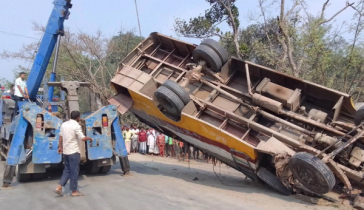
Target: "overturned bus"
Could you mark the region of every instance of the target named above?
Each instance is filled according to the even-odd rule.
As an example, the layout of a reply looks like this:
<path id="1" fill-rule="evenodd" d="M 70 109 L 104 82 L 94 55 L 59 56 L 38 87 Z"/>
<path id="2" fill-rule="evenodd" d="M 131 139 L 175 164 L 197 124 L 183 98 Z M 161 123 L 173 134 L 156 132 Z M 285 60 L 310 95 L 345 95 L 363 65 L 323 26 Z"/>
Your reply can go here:
<path id="1" fill-rule="evenodd" d="M 281 73 L 272 69 L 244 60 L 228 56 L 226 50 L 217 42 L 211 39 L 205 39 L 197 46 L 157 33 L 151 33 L 149 37 L 143 41 L 121 62 L 110 84 L 116 93 L 108 102 L 117 106 L 121 115 L 130 110 L 143 122 L 169 135 L 187 142 L 241 172 L 253 180 L 264 182 L 283 194 L 288 195 L 299 189 L 316 196 L 321 196 L 333 190 L 338 190 L 349 198 L 355 198 L 356 205 L 360 205 L 360 190 L 364 183 L 364 148 L 363 127 L 364 111 L 354 105 L 350 95 L 307 81 Z"/>

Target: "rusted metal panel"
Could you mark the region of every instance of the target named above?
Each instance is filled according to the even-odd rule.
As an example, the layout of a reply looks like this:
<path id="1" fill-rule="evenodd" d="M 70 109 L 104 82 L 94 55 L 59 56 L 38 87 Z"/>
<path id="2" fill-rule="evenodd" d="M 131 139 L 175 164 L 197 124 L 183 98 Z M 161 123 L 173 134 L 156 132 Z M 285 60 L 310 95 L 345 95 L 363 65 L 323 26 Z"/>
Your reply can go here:
<path id="1" fill-rule="evenodd" d="M 117 107 L 117 111 L 122 114 L 125 114 L 133 104 L 133 101 L 130 96 L 126 95 L 122 93 L 119 93 L 119 94 L 113 97 L 108 99 L 108 102 L 111 104 L 116 106 Z"/>
<path id="2" fill-rule="evenodd" d="M 126 75 L 131 78 L 135 79 L 139 77 L 143 72 L 140 71 L 140 70 L 130 67 L 130 70 Z"/>
<path id="3" fill-rule="evenodd" d="M 138 81 L 134 81 L 130 86 L 129 89 L 133 91 L 140 91 L 144 86 L 144 84 Z"/>
<path id="4" fill-rule="evenodd" d="M 120 74 L 116 74 L 112 79 L 111 81 L 112 83 L 116 83 L 116 84 L 120 83 L 120 81 L 126 76 L 124 76 Z"/>
<path id="5" fill-rule="evenodd" d="M 221 96 L 217 96 L 213 102 L 212 103 L 217 106 L 221 107 L 229 111 L 235 111 L 239 106 L 239 104 L 230 100 L 227 99 Z"/>
<path id="6" fill-rule="evenodd" d="M 147 96 L 152 97 L 153 97 L 154 92 L 157 90 L 157 85 L 153 79 L 151 77 L 148 82 L 143 86 L 144 87 L 140 89 L 140 93 L 141 93 Z"/>
<path id="7" fill-rule="evenodd" d="M 151 76 L 145 73 L 141 74 L 137 79 L 138 81 L 144 84 L 146 84 L 151 78 Z"/>
<path id="8" fill-rule="evenodd" d="M 272 137 L 267 141 L 262 141 L 257 145 L 256 149 L 261 152 L 274 155 L 283 154 L 288 154 L 291 156 L 295 154 L 294 150 L 291 149 L 284 144 L 280 141 L 273 137 Z"/>
<path id="9" fill-rule="evenodd" d="M 243 147 L 246 153 L 250 148 L 260 153 L 273 154 L 278 176 L 281 180 L 289 178 L 286 164 L 294 150 L 307 152 L 313 154 L 319 154 L 320 158 L 327 157 L 327 154 L 320 154 L 320 149 L 326 145 L 314 138 L 317 133 L 321 133 L 333 138 L 344 136 L 347 131 L 353 127 L 352 123 L 355 110 L 349 95 L 297 78 L 251 62 L 231 57 L 223 66 L 220 72 L 216 73 L 210 71 L 204 66 L 206 61 L 196 63 L 192 58 L 196 46 L 158 33 L 152 33 L 143 43 L 149 43 L 149 47 L 140 47 L 132 53 L 135 57 L 123 60 L 124 64 L 119 74 L 139 82 L 133 82 L 117 75 L 112 81 L 117 90 L 118 94 L 132 95 L 136 102 L 130 109 L 152 126 L 162 127 L 179 136 L 190 140 L 197 145 L 205 145 L 208 151 L 219 156 L 220 159 L 229 163 L 230 159 L 215 150 L 210 144 L 227 151 L 231 149 L 238 150 Z M 159 109 L 157 101 L 153 96 L 158 87 L 168 79 L 178 82 L 189 95 L 192 101 L 183 109 L 181 117 L 177 122 L 163 114 L 163 110 Z M 350 184 L 344 174 L 356 181 L 363 173 L 338 164 L 332 169 L 338 178 L 350 189 Z M 204 141 L 202 137 L 210 135 L 208 128 L 217 136 L 225 134 L 239 143 L 228 148 L 229 143 L 225 139 L 219 138 Z M 110 99 L 110 103 L 115 104 L 124 112 L 129 106 L 121 105 L 123 100 L 114 98 Z M 191 128 L 184 120 L 196 123 Z M 195 136 L 185 135 L 193 130 Z M 324 117 L 316 117 L 315 111 Z M 348 162 L 349 155 L 346 159 L 340 159 Z M 351 154 L 346 150 L 344 154 Z M 360 166 L 361 162 L 354 165 Z M 169 126 L 166 122 L 174 125 Z M 290 183 L 285 180 L 284 184 Z M 200 127 L 199 131 L 194 129 Z"/>

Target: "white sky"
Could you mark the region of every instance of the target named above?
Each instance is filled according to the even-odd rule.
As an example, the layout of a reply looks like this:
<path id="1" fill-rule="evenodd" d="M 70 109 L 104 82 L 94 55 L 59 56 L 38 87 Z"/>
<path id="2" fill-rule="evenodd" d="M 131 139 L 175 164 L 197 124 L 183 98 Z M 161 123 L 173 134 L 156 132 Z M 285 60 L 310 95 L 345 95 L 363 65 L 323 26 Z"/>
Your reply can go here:
<path id="1" fill-rule="evenodd" d="M 73 7 L 70 11 L 71 15 L 64 25 L 72 30 L 81 30 L 88 33 L 92 33 L 99 29 L 106 35 L 110 36 L 115 35 L 119 31 L 121 27 L 126 30 L 133 29 L 138 29 L 134 0 L 72 0 Z M 0 26 L 0 52 L 7 51 L 17 52 L 25 45 L 33 42 L 37 40 L 8 34 L 7 33 L 18 34 L 39 39 L 39 35 L 32 31 L 32 22 L 36 22 L 43 25 L 47 23 L 50 14 L 53 7 L 52 0 L 0 0 L 1 5 L 0 10 L 1 17 Z M 137 0 L 142 34 L 145 38 L 152 32 L 157 32 L 176 37 L 188 42 L 199 44 L 200 40 L 177 37 L 173 30 L 173 23 L 175 18 L 179 18 L 188 19 L 203 13 L 210 5 L 204 0 Z M 29 66 L 29 62 L 14 59 L 6 60 L 0 58 L 0 78 L 5 78 L 10 80 L 14 80 L 12 70 L 19 65 Z M 253 0 L 237 0 L 237 4 L 240 14 L 240 20 L 242 27 L 252 23 L 247 22 L 246 14 L 249 12 L 258 12 L 257 1 Z M 333 14 L 345 5 L 345 0 L 331 0 L 331 5 L 327 10 L 327 17 Z M 310 6 L 309 11 L 317 14 L 321 9 L 322 5 L 325 0 L 307 0 Z M 338 21 L 349 20 L 350 22 L 353 12 L 348 10 L 338 16 Z M 223 26 L 221 28 L 226 30 L 228 28 Z M 273 11 L 278 10 L 273 7 Z"/>

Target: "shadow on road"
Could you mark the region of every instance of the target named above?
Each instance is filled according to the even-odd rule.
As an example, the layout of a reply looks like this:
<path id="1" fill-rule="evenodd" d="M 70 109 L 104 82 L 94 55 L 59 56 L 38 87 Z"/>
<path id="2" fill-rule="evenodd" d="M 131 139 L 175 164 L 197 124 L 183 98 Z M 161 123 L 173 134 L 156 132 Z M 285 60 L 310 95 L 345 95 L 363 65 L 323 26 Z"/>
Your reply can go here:
<path id="1" fill-rule="evenodd" d="M 211 170 L 205 169 L 197 169 L 196 166 L 189 168 L 188 163 L 184 166 L 179 164 L 156 162 L 152 161 L 136 161 L 130 160 L 131 169 L 131 173 L 135 174 L 135 178 L 139 174 L 158 176 L 163 176 L 177 178 L 192 183 L 225 190 L 240 192 L 246 194 L 265 194 L 275 198 L 281 199 L 289 202 L 302 203 L 303 202 L 291 196 L 285 196 L 280 194 L 275 190 L 269 186 L 264 184 L 254 182 L 249 179 L 245 179 L 244 174 L 236 175 L 236 172 L 229 174 L 229 172 L 225 173 L 219 173 L 219 165 L 215 166 L 214 171 L 211 163 Z M 109 174 L 120 174 L 120 164 L 115 164 Z M 306 204 L 304 205 L 315 206 L 314 204 L 304 202 Z M 227 168 L 227 165 L 221 165 L 221 168 Z"/>

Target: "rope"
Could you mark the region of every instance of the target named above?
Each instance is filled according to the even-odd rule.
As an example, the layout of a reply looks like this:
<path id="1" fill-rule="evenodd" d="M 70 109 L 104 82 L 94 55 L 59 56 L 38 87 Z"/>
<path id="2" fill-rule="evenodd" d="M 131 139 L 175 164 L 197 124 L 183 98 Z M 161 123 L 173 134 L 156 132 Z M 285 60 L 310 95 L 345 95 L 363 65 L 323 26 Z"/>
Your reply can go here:
<path id="1" fill-rule="evenodd" d="M 134 0 L 135 2 L 136 11 L 138 23 L 139 29 L 140 37 L 142 37 L 141 33 L 141 29 L 140 24 L 138 12 L 137 4 L 136 0 Z"/>
<path id="2" fill-rule="evenodd" d="M 213 171 L 217 178 L 221 183 L 222 184 L 227 186 L 236 187 L 244 187 L 244 188 L 248 186 L 242 185 L 228 184 L 223 182 L 219 177 L 215 171 L 214 167 L 216 166 L 213 164 L 212 163 L 213 167 Z M 221 171 L 221 168 L 220 169 Z"/>

